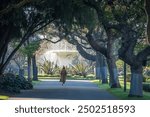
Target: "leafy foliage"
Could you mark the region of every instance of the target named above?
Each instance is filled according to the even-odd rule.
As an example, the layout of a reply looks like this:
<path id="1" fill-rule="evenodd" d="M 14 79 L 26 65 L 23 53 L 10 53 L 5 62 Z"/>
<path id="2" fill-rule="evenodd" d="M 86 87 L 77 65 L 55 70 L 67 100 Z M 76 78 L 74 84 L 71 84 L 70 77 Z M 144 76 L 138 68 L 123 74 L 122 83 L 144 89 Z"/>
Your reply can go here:
<path id="1" fill-rule="evenodd" d="M 0 76 L 0 89 L 6 91 L 7 92 L 16 93 L 20 93 L 20 90 L 23 89 L 32 89 L 33 88 L 32 84 L 27 81 L 24 77 L 22 78 L 17 77 L 13 74 L 9 73 L 5 74 Z"/>
<path id="2" fill-rule="evenodd" d="M 78 63 L 80 64 L 77 64 L 71 67 L 73 67 L 73 70 L 75 74 L 80 75 L 86 77 L 86 76 L 88 72 L 91 68 L 90 66 L 86 66 L 86 65 L 82 63 Z"/>
<path id="3" fill-rule="evenodd" d="M 29 56 L 32 57 L 34 55 L 32 54 L 36 54 L 35 53 L 40 47 L 40 41 L 34 41 L 32 42 L 28 45 L 21 49 L 22 53 L 24 53 L 24 54 Z"/>
<path id="4" fill-rule="evenodd" d="M 55 63 L 48 60 L 47 60 L 45 57 L 43 61 L 45 61 L 43 63 L 39 63 L 41 70 L 43 70 L 45 74 L 49 74 L 48 75 L 50 74 L 53 75 L 55 71 L 56 72 L 59 68 L 58 66 L 54 64 Z"/>
<path id="5" fill-rule="evenodd" d="M 119 59 L 119 60 L 116 61 L 116 64 L 119 72 L 122 72 L 123 75 L 124 69 L 124 62 L 123 61 Z M 132 72 L 130 71 L 130 67 L 127 63 L 126 65 L 126 69 L 127 73 L 128 73 Z"/>
<path id="6" fill-rule="evenodd" d="M 146 80 L 150 79 L 150 67 L 145 67 L 144 70 L 143 75 L 146 79 Z"/>

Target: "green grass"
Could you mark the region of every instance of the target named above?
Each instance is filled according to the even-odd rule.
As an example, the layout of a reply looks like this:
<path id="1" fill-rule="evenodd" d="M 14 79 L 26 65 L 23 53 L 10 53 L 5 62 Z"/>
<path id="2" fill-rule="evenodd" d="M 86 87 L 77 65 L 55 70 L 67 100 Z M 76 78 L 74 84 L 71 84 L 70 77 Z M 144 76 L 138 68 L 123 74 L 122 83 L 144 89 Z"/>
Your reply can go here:
<path id="1" fill-rule="evenodd" d="M 32 81 L 32 84 L 35 85 L 40 83 L 42 81 L 39 80 L 37 81 Z"/>
<path id="2" fill-rule="evenodd" d="M 38 77 L 38 79 L 60 79 L 60 77 L 49 77 L 45 76 L 47 77 Z"/>
<path id="3" fill-rule="evenodd" d="M 8 100 L 9 96 L 1 95 L 0 96 L 0 100 Z"/>
<path id="4" fill-rule="evenodd" d="M 74 76 L 76 77 L 70 76 L 69 77 L 68 75 L 67 80 L 92 80 L 96 78 L 90 77 L 80 77 L 82 76 L 78 77 Z M 61 78 L 59 77 L 37 77 L 40 79 L 55 79 L 59 80 Z"/>
<path id="5" fill-rule="evenodd" d="M 112 94 L 113 95 L 117 97 L 118 99 L 123 100 L 150 100 L 150 93 L 148 92 L 143 91 L 143 97 L 128 97 L 130 87 L 130 83 L 128 81 L 127 84 L 127 90 L 128 91 L 124 92 L 123 87 L 123 80 L 120 81 L 121 87 L 123 88 L 110 88 L 108 84 L 103 84 L 100 82 L 98 81 L 100 80 L 93 80 L 92 82 L 96 83 L 100 89 L 102 89 L 106 90 Z"/>

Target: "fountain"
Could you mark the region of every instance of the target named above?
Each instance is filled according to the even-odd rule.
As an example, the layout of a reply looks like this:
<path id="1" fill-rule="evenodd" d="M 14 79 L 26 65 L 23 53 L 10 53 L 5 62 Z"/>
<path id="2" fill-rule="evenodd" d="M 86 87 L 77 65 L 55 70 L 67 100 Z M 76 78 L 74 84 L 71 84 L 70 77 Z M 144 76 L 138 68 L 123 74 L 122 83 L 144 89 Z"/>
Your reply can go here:
<path id="1" fill-rule="evenodd" d="M 45 58 L 45 59 L 55 63 L 56 64 L 61 67 L 64 66 L 71 66 L 69 65 L 73 63 L 72 62 L 76 57 L 77 55 L 78 57 L 78 52 L 75 47 L 75 46 L 68 43 L 64 40 L 55 44 L 50 44 L 48 43 L 47 47 L 45 52 L 37 56 L 37 60 L 38 62 L 42 62 L 43 59 Z"/>

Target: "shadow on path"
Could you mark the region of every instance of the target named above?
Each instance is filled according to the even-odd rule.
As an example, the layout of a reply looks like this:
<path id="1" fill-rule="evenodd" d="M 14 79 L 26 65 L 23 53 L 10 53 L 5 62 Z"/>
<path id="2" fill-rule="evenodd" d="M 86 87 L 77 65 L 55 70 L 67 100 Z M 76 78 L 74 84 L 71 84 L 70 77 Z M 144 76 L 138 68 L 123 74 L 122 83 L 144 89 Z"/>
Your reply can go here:
<path id="1" fill-rule="evenodd" d="M 64 86 L 62 86 L 60 82 L 57 80 L 43 80 L 40 83 L 35 85 L 33 90 L 22 91 L 20 94 L 16 95 L 15 96 L 10 98 L 10 100 L 14 100 L 31 99 L 53 99 L 58 100 L 56 99 L 71 100 L 116 100 L 117 98 L 106 91 L 104 90 L 99 89 L 97 85 L 87 80 L 68 80 Z"/>

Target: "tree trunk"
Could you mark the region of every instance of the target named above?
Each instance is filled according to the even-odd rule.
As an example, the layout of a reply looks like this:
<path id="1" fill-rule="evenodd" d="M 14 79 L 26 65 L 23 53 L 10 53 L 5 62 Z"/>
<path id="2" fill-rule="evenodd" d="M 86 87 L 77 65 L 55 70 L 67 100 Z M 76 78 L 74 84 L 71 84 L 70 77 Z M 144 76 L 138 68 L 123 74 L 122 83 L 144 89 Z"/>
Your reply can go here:
<path id="1" fill-rule="evenodd" d="M 107 61 L 109 73 L 110 77 L 109 75 L 109 84 L 111 88 L 120 88 L 120 85 L 118 77 L 118 72 L 116 64 L 114 58 L 111 58 L 107 59 Z"/>
<path id="2" fill-rule="evenodd" d="M 120 88 L 120 85 L 118 77 L 118 72 L 116 64 L 116 59 L 114 53 L 114 42 L 115 42 L 113 38 L 111 37 L 113 37 L 112 33 L 113 32 L 109 30 L 105 32 L 107 32 L 108 39 L 107 48 L 107 52 L 108 58 L 107 56 L 107 61 L 109 72 L 110 78 L 109 79 L 109 83 L 111 88 Z"/>
<path id="3" fill-rule="evenodd" d="M 32 81 L 31 78 L 31 57 L 28 56 L 28 81 L 31 82 Z"/>
<path id="4" fill-rule="evenodd" d="M 33 80 L 36 81 L 38 80 L 38 72 L 36 63 L 36 59 L 35 54 L 32 58 L 32 62 L 33 70 Z"/>
<path id="5" fill-rule="evenodd" d="M 88 52 L 81 47 L 81 45 L 77 44 L 77 46 L 76 47 L 80 55 L 84 58 L 88 60 L 95 61 L 96 61 L 96 56 L 88 53 Z"/>
<path id="6" fill-rule="evenodd" d="M 96 59 L 97 57 L 96 62 L 96 69 L 97 67 L 96 71 L 97 69 L 96 77 L 100 78 L 102 80 L 102 84 L 107 83 L 108 83 L 107 76 L 107 68 L 105 58 L 103 55 L 97 52 L 96 55 Z"/>
<path id="7" fill-rule="evenodd" d="M 98 54 L 96 54 L 96 79 L 101 79 L 100 66 L 100 58 Z"/>
<path id="8" fill-rule="evenodd" d="M 3 64 L 0 64 L 0 74 L 3 73 L 6 67 L 9 63 L 12 58 L 18 50 L 22 45 L 29 37 L 30 36 L 27 32 L 27 35 L 26 33 L 20 42 L 17 46 L 11 53 L 8 57 Z M 0 57 L 1 57 L 1 56 L 0 55 Z"/>
<path id="9" fill-rule="evenodd" d="M 108 83 L 107 76 L 108 76 L 107 73 L 107 66 L 106 61 L 104 56 L 102 54 L 102 59 L 101 70 L 100 68 L 101 72 L 102 80 L 102 84 Z"/>
<path id="10" fill-rule="evenodd" d="M 142 73 L 143 71 L 142 66 L 137 67 L 131 66 L 131 78 L 130 89 L 129 96 L 132 97 L 134 96 L 141 97 L 143 96 L 143 84 L 142 86 L 143 78 Z"/>
<path id="11" fill-rule="evenodd" d="M 124 61 L 124 92 L 126 92 L 126 70 L 127 66 L 126 68 L 126 63 Z"/>
<path id="12" fill-rule="evenodd" d="M 24 69 L 19 68 L 19 78 L 23 78 L 24 76 Z"/>

